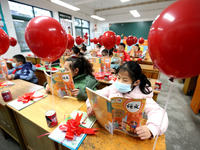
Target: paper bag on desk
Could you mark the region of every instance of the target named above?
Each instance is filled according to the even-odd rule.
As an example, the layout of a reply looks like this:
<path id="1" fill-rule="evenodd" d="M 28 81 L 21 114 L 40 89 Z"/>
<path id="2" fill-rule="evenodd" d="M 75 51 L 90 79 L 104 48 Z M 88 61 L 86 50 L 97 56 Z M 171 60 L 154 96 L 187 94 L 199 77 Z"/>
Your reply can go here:
<path id="1" fill-rule="evenodd" d="M 143 118 L 142 114 L 144 110 L 146 99 L 131 99 L 119 97 L 114 97 L 110 99 L 105 97 L 90 89 L 86 87 L 87 94 L 93 109 L 96 117 L 99 123 L 107 130 L 113 135 L 113 131 L 119 131 L 128 134 L 132 136 L 138 136 L 135 132 L 136 127 L 140 126 L 142 118 Z"/>
<path id="2" fill-rule="evenodd" d="M 65 96 L 72 96 L 72 90 L 75 88 L 74 85 L 72 76 L 70 72 L 63 72 L 59 71 L 54 74 L 52 74 L 52 77 L 54 94 L 62 98 Z M 51 85 L 51 79 L 50 75 L 48 75 L 45 71 L 46 79 L 47 77 L 47 82 L 50 88 L 51 93 L 52 92 Z"/>

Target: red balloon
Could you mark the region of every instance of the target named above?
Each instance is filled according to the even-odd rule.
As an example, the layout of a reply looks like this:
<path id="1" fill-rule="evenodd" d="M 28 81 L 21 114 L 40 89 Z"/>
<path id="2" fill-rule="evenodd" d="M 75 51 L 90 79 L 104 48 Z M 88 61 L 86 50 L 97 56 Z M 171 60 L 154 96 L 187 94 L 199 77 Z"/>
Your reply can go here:
<path id="1" fill-rule="evenodd" d="M 170 77 L 179 78 L 186 78 L 195 76 L 200 74 L 200 61 L 198 61 L 200 54 L 200 47 L 198 43 L 199 42 L 200 28 L 200 0 L 180 0 L 175 2 L 164 10 L 154 21 L 150 29 L 148 40 L 148 46 L 150 55 L 152 60 L 158 69 Z"/>
<path id="2" fill-rule="evenodd" d="M 77 45 L 81 45 L 79 44 L 83 43 L 83 41 L 82 37 L 78 36 L 77 36 L 75 40 L 76 40 Z"/>
<path id="3" fill-rule="evenodd" d="M 94 40 L 94 44 L 98 44 L 98 42 L 99 42 L 97 38 L 95 36 Z"/>
<path id="4" fill-rule="evenodd" d="M 94 41 L 94 39 L 90 39 L 90 42 L 93 43 Z"/>
<path id="5" fill-rule="evenodd" d="M 144 38 L 142 37 L 139 38 L 139 43 L 142 44 L 144 43 Z"/>
<path id="6" fill-rule="evenodd" d="M 115 37 L 117 38 L 116 43 L 116 45 L 119 45 L 121 41 L 121 37 L 122 36 L 118 35 Z"/>
<path id="7" fill-rule="evenodd" d="M 127 45 L 130 46 L 134 44 L 134 37 L 132 36 L 128 36 L 128 38 L 126 40 Z"/>
<path id="8" fill-rule="evenodd" d="M 16 46 L 17 42 L 17 40 L 15 38 L 11 37 L 9 39 L 10 44 L 12 47 Z"/>
<path id="9" fill-rule="evenodd" d="M 67 41 L 68 39 L 67 49 L 71 49 L 74 45 L 74 38 L 71 36 L 73 35 L 67 34 Z"/>
<path id="10" fill-rule="evenodd" d="M 34 18 L 30 20 L 26 27 L 25 32 L 25 39 L 28 46 L 33 53 L 37 56 L 44 61 L 51 62 L 52 62 L 58 59 L 62 56 L 65 51 L 67 47 L 67 35 L 65 31 L 62 27 L 60 23 L 56 20 L 50 17 L 44 16 L 40 16 Z"/>
<path id="11" fill-rule="evenodd" d="M 134 36 L 133 39 L 133 44 L 136 44 L 138 40 L 136 36 Z"/>
<path id="12" fill-rule="evenodd" d="M 0 55 L 2 55 L 6 53 L 9 47 L 9 38 L 7 34 L 4 30 L 0 28 Z"/>
<path id="13" fill-rule="evenodd" d="M 106 31 L 103 35 L 102 41 L 104 46 L 106 49 L 110 49 L 114 47 L 116 43 L 116 39 L 117 40 L 115 32 L 111 31 Z"/>
<path id="14" fill-rule="evenodd" d="M 103 38 L 102 34 L 98 39 L 99 44 L 102 46 L 103 46 L 102 36 Z"/>

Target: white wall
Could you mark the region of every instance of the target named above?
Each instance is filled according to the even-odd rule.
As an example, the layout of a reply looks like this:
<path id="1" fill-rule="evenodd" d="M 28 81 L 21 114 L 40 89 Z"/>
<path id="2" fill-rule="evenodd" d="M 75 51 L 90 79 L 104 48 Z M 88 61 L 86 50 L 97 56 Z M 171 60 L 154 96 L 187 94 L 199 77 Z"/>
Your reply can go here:
<path id="1" fill-rule="evenodd" d="M 92 33 L 92 27 L 93 29 L 95 20 L 91 18 L 90 19 L 90 15 L 79 11 L 77 12 L 75 12 L 60 6 L 55 4 L 48 1 L 40 0 L 42 1 L 26 0 L 17 0 L 20 2 L 31 5 L 46 9 L 47 9 L 53 12 L 53 18 L 54 18 L 59 21 L 58 12 L 58 11 L 64 13 L 72 15 L 72 21 L 74 20 L 74 16 L 75 17 L 83 19 L 90 21 L 90 35 L 94 35 Z M 3 13 L 5 21 L 9 36 L 17 39 L 17 38 L 13 22 L 9 7 L 8 2 L 8 0 L 0 0 Z M 22 54 L 26 56 L 28 54 L 32 52 L 24 52 L 22 53 L 18 44 L 13 48 L 14 47 L 10 47 L 8 51 L 1 57 L 4 58 L 11 58 L 16 54 Z M 74 24 L 73 22 L 73 33 L 75 33 L 75 29 Z M 89 46 L 88 49 L 91 49 Z M 75 37 L 75 34 L 74 35 Z"/>

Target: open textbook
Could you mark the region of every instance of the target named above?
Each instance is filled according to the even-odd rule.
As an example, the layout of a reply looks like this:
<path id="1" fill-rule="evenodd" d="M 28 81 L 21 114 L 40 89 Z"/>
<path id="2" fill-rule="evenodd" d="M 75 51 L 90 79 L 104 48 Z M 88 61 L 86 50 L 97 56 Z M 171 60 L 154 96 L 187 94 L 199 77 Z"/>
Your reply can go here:
<path id="1" fill-rule="evenodd" d="M 120 132 L 126 133 L 132 136 L 137 136 L 136 132 L 135 131 L 136 127 L 139 127 L 141 123 L 143 117 L 142 113 L 144 112 L 145 102 L 146 104 L 146 99 L 131 99 L 119 97 L 114 97 L 110 99 L 103 96 L 92 90 L 88 88 L 86 88 L 87 94 L 96 117 L 99 123 L 107 130 L 113 135 L 113 131 L 122 131 Z"/>

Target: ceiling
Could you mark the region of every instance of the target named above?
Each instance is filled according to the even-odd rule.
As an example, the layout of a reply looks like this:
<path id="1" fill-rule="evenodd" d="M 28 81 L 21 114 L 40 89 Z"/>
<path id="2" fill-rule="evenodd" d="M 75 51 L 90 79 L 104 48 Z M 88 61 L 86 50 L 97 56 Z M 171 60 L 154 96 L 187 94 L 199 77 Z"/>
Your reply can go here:
<path id="1" fill-rule="evenodd" d="M 90 15 L 95 14 L 106 19 L 106 22 L 130 22 L 137 21 L 154 20 L 156 16 L 160 13 L 167 7 L 171 4 L 177 0 L 131 0 L 128 2 L 123 3 L 119 0 L 72 0 L 61 0 L 80 8 L 80 12 Z M 141 17 L 137 18 L 135 18 L 131 15 L 129 11 L 135 9 L 140 13 Z"/>

